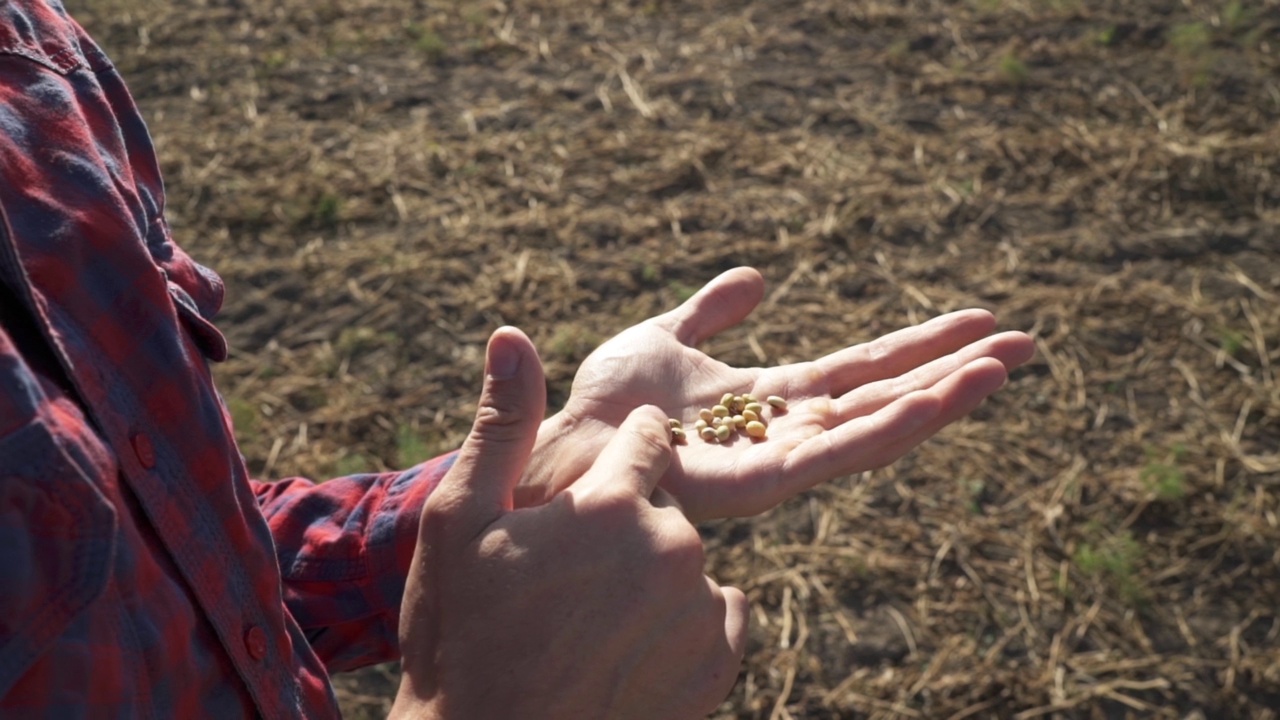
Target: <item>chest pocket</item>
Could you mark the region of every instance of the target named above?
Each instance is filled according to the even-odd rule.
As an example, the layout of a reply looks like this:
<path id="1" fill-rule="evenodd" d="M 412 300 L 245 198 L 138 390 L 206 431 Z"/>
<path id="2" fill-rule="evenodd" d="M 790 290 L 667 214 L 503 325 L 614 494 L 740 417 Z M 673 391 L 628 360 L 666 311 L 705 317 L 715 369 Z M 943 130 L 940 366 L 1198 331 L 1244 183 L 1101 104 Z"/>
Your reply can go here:
<path id="1" fill-rule="evenodd" d="M 117 520 L 113 506 L 43 417 L 39 417 L 0 438 L 0 576 L 4 590 L 0 594 L 0 697 L 6 694 L 31 664 L 65 630 L 69 622 L 102 593 L 112 572 Z"/>

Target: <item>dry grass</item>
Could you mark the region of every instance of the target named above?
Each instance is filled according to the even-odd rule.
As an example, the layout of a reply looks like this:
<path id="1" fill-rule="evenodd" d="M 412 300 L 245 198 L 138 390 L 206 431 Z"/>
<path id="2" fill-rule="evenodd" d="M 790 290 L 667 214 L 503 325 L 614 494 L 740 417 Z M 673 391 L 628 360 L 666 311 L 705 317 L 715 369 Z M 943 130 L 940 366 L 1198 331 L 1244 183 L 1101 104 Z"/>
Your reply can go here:
<path id="1" fill-rule="evenodd" d="M 1280 4 L 1268 2 L 888 1 L 562 2 L 432 4 L 383 0 L 163 3 L 158 0 L 106 0 L 78 13 L 118 61 L 153 124 L 170 189 L 170 217 L 185 247 L 228 279 L 229 298 L 221 320 L 235 353 L 218 371 L 253 471 L 263 477 L 392 467 L 456 445 L 471 421 L 484 339 L 502 322 L 529 330 L 546 360 L 553 403 L 563 400 L 575 365 L 607 335 L 673 305 L 722 268 L 751 263 L 766 272 L 770 295 L 750 323 L 715 340 L 708 349 L 729 362 L 769 364 L 807 358 L 958 307 L 981 306 L 1036 336 L 1040 355 L 984 408 L 890 469 L 830 483 L 761 518 L 708 525 L 713 575 L 746 589 L 755 613 L 748 662 L 719 718 L 1276 717 L 1280 701 L 1280 383 L 1280 154 Z M 378 714 L 395 679 L 385 671 L 336 680 L 349 715 Z"/>

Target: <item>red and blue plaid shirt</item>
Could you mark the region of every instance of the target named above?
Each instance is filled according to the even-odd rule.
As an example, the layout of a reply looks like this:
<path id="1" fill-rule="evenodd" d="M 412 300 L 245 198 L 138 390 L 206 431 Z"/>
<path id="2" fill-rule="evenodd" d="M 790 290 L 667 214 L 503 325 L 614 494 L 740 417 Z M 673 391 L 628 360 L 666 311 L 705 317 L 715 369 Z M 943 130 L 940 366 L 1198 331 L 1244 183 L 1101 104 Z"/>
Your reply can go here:
<path id="1" fill-rule="evenodd" d="M 0 0 L 0 365 L 0 717 L 232 718 L 245 716 L 327 718 L 339 715 L 327 673 L 396 658 L 399 607 L 423 501 L 450 462 L 448 456 L 401 473 L 358 475 L 316 485 L 300 478 L 262 485 L 249 479 L 207 364 L 225 356 L 225 340 L 210 321 L 222 302 L 222 282 L 173 243 L 164 219 L 164 197 L 157 162 L 146 128 L 117 71 L 56 0 Z"/>

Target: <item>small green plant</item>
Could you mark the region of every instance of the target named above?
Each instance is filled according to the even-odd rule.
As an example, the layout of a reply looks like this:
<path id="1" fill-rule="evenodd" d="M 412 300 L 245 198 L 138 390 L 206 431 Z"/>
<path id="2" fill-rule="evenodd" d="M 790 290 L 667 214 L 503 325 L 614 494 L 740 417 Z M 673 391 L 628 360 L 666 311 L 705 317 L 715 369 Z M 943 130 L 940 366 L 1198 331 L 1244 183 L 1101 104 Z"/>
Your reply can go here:
<path id="1" fill-rule="evenodd" d="M 886 58 L 891 62 L 900 63 L 908 59 L 911 53 L 910 44 L 907 39 L 899 39 L 891 44 L 886 50 Z"/>
<path id="2" fill-rule="evenodd" d="M 394 343 L 400 339 L 395 333 L 380 331 L 368 326 L 354 326 L 343 329 L 334 343 L 334 348 L 338 356 L 347 357 L 359 355 Z"/>
<path id="3" fill-rule="evenodd" d="M 975 515 L 981 515 L 983 510 L 982 502 L 986 489 L 986 484 L 984 480 L 971 478 L 961 481 L 967 496 L 967 506 L 969 511 Z"/>
<path id="4" fill-rule="evenodd" d="M 1098 543 L 1083 542 L 1077 549 L 1073 558 L 1074 563 L 1083 574 L 1097 581 L 1104 581 L 1111 584 L 1125 602 L 1132 604 L 1141 602 L 1146 595 L 1136 575 L 1137 563 L 1142 554 L 1142 547 L 1126 532 L 1121 534 L 1108 537 Z"/>
<path id="5" fill-rule="evenodd" d="M 366 456 L 360 453 L 352 453 L 341 457 L 334 463 L 333 470 L 333 476 L 338 477 L 366 473 L 375 471 L 374 463 Z"/>
<path id="6" fill-rule="evenodd" d="M 1203 23 L 1196 22 L 1176 25 L 1170 30 L 1168 38 L 1170 45 L 1173 49 L 1182 74 L 1183 83 L 1196 87 L 1204 86 L 1208 81 L 1214 61 L 1212 49 L 1212 34 L 1210 28 Z"/>
<path id="7" fill-rule="evenodd" d="M 675 296 L 678 302 L 682 303 L 692 297 L 696 292 L 698 288 L 676 281 L 672 281 L 668 286 Z"/>
<path id="8" fill-rule="evenodd" d="M 1244 3 L 1237 0 L 1231 0 L 1224 8 L 1221 14 L 1222 26 L 1229 31 L 1236 31 L 1252 24 L 1256 14 L 1256 8 L 1246 8 Z"/>
<path id="9" fill-rule="evenodd" d="M 276 49 L 269 52 L 263 57 L 263 64 L 267 70 L 277 70 L 284 66 L 288 61 L 288 57 L 283 50 Z"/>
<path id="10" fill-rule="evenodd" d="M 412 426 L 401 424 L 397 430 L 396 449 L 396 456 L 397 464 L 406 468 L 417 464 L 431 458 L 432 454 L 430 449 L 417 431 Z"/>
<path id="11" fill-rule="evenodd" d="M 1218 327 L 1219 342 L 1219 346 L 1223 353 L 1235 359 L 1244 348 L 1246 339 L 1243 333 L 1228 327 Z"/>
<path id="12" fill-rule="evenodd" d="M 447 44 L 443 37 L 432 29 L 416 23 L 411 23 L 406 26 L 406 30 L 416 50 L 422 53 L 434 62 L 439 60 L 447 50 Z"/>
<path id="13" fill-rule="evenodd" d="M 1170 31 L 1169 40 L 1174 49 L 1181 55 L 1194 59 L 1209 48 L 1212 39 L 1210 29 L 1203 23 L 1196 22 L 1175 25 Z"/>
<path id="14" fill-rule="evenodd" d="M 327 191 L 316 196 L 308 205 L 303 205 L 295 211 L 296 223 L 301 227 L 317 229 L 332 229 L 337 226 L 341 217 L 342 207 L 341 197 Z"/>
<path id="15" fill-rule="evenodd" d="M 603 339 L 589 330 L 570 324 L 563 324 L 557 329 L 548 343 L 548 353 L 550 359 L 567 362 L 581 361 L 595 349 Z"/>
<path id="16" fill-rule="evenodd" d="M 1140 472 L 1140 478 L 1150 491 L 1161 501 L 1172 501 L 1182 499 L 1186 494 L 1186 476 L 1180 465 L 1185 453 L 1185 446 L 1177 444 L 1169 452 L 1159 453 L 1150 448 L 1146 451 L 1147 463 Z"/>
<path id="17" fill-rule="evenodd" d="M 1011 52 L 1008 52 L 999 59 L 999 71 L 1006 81 L 1012 84 L 1022 84 L 1028 79 L 1029 73 L 1028 69 L 1024 62 Z"/>
<path id="18" fill-rule="evenodd" d="M 246 399 L 235 396 L 226 399 L 227 408 L 232 420 L 233 427 L 238 436 L 244 438 L 250 437 L 257 432 L 259 423 L 259 414 L 253 403 Z"/>
<path id="19" fill-rule="evenodd" d="M 1116 26 L 1112 24 L 1101 29 L 1095 36 L 1095 40 L 1098 45 L 1107 46 L 1111 46 L 1115 43 L 1117 30 Z"/>

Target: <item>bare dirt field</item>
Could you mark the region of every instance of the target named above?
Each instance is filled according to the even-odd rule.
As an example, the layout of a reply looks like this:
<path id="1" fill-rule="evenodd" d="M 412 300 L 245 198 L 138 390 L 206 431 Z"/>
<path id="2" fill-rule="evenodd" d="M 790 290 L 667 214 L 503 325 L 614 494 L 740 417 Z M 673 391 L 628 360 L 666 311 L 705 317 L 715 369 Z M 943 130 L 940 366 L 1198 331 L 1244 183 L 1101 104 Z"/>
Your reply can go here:
<path id="1" fill-rule="evenodd" d="M 727 362 L 761 366 L 807 359 L 956 308 L 978 306 L 1036 337 L 1039 355 L 979 411 L 890 468 L 832 482 L 757 518 L 705 525 L 712 576 L 743 588 L 753 605 L 752 640 L 739 682 L 715 718 L 1280 718 L 1280 2 L 1270 1 L 836 0 L 420 2 L 409 0 L 66 0 L 130 81 L 157 139 L 169 190 L 169 214 L 179 242 L 228 281 L 221 324 L 234 353 L 217 371 L 251 469 L 263 479 L 400 467 L 455 447 L 472 421 L 486 336 L 502 323 L 525 328 L 546 360 L 553 406 L 564 401 L 575 366 L 605 337 L 676 304 L 724 268 L 755 265 L 770 281 L 765 302 L 743 326 L 714 339 L 706 349 Z M 385 667 L 334 679 L 351 718 L 384 715 L 395 670 Z"/>

